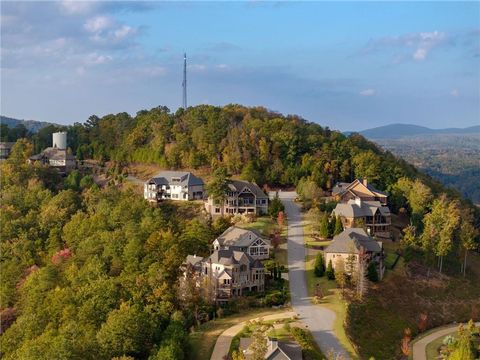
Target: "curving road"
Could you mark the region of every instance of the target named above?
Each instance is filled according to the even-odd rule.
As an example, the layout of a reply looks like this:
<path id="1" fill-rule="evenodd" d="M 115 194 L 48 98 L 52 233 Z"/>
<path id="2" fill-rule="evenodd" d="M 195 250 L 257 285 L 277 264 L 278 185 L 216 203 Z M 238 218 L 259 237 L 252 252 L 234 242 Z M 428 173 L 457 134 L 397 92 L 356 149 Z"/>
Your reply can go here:
<path id="1" fill-rule="evenodd" d="M 413 360 L 427 360 L 426 348 L 428 344 L 434 341 L 440 337 L 443 337 L 457 330 L 460 324 L 455 324 L 448 327 L 443 327 L 418 340 L 414 342 L 412 348 L 412 352 Z M 480 321 L 474 324 L 480 327 Z"/>
<path id="2" fill-rule="evenodd" d="M 301 321 L 305 324 L 312 334 L 315 340 L 323 352 L 333 351 L 337 355 L 341 355 L 346 359 L 350 359 L 349 354 L 339 342 L 334 333 L 333 328 L 335 317 L 335 313 L 328 309 L 311 303 L 306 286 L 305 263 L 305 255 L 304 238 L 302 218 L 299 206 L 293 201 L 298 195 L 294 192 L 279 192 L 279 197 L 284 205 L 288 221 L 288 254 L 289 280 L 292 304 L 293 309 L 299 316 Z"/>

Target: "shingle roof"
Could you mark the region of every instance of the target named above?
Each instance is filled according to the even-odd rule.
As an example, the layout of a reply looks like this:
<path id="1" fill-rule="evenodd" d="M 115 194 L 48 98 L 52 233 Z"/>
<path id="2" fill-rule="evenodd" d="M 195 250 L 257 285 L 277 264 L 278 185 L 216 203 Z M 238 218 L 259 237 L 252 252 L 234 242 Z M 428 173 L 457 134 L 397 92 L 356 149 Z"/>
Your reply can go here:
<path id="1" fill-rule="evenodd" d="M 222 249 L 220 250 L 216 250 L 210 255 L 209 259 L 214 263 L 218 263 L 223 265 L 227 265 L 238 264 L 244 255 L 252 266 L 255 261 L 251 256 L 243 252 L 230 249 Z"/>
<path id="2" fill-rule="evenodd" d="M 369 216 L 374 216 L 378 209 L 383 216 L 390 216 L 390 211 L 388 207 L 383 205 L 378 201 L 361 201 L 359 205 L 355 200 L 351 199 L 346 203 L 338 203 L 333 211 L 334 214 L 338 216 L 343 216 L 349 218 L 355 218 Z"/>
<path id="3" fill-rule="evenodd" d="M 239 180 L 228 180 L 228 185 L 231 191 L 240 192 L 244 190 L 246 188 L 252 192 L 258 198 L 263 198 L 267 199 L 268 197 L 258 185 L 256 184 L 245 181 Z"/>
<path id="4" fill-rule="evenodd" d="M 179 178 L 180 182 L 175 183 L 183 186 L 187 186 L 204 185 L 204 183 L 202 179 L 194 175 L 190 172 L 174 171 L 161 171 L 149 180 L 149 182 L 153 182 L 158 185 L 172 185 L 173 183 L 172 178 Z"/>
<path id="5" fill-rule="evenodd" d="M 55 160 L 74 160 L 75 158 L 72 154 L 68 153 L 67 149 L 60 149 L 53 147 L 48 147 L 40 153 L 32 156 L 28 159 L 35 160 L 39 160 L 43 158 Z"/>
<path id="6" fill-rule="evenodd" d="M 199 256 L 193 255 L 188 255 L 186 259 L 186 263 L 194 266 L 203 261 L 204 259 L 204 258 Z"/>
<path id="7" fill-rule="evenodd" d="M 332 189 L 332 195 L 341 195 L 349 190 L 351 185 L 357 182 L 365 186 L 363 180 L 364 179 L 356 179 L 351 183 L 341 182 L 337 182 Z M 385 196 L 388 196 L 388 193 L 385 192 L 377 189 L 372 185 L 367 183 L 366 188 L 369 190 L 374 193 Z"/>
<path id="8" fill-rule="evenodd" d="M 325 249 L 325 253 L 359 253 L 360 247 L 363 247 L 366 251 L 373 252 L 381 252 L 381 248 L 379 244 L 369 236 L 367 234 L 363 229 L 359 228 L 348 228 L 338 235 L 334 237 L 332 243 Z"/>
<path id="9" fill-rule="evenodd" d="M 232 226 L 227 229 L 216 239 L 221 246 L 228 245 L 226 246 L 246 247 L 250 246 L 255 241 L 260 238 L 269 244 L 269 240 L 263 239 L 262 236 L 255 231 L 241 228 L 234 226 Z"/>

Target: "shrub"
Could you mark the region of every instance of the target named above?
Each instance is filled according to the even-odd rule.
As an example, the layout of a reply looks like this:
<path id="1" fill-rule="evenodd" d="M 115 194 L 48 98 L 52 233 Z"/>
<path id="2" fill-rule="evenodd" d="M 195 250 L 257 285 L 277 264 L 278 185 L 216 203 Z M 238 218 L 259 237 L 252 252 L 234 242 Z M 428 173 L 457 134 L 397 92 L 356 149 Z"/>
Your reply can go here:
<path id="1" fill-rule="evenodd" d="M 367 277 L 370 281 L 374 282 L 378 282 L 379 280 L 379 278 L 378 273 L 376 267 L 376 265 L 373 261 L 369 263 L 367 270 Z"/>
<path id="2" fill-rule="evenodd" d="M 334 270 L 333 267 L 332 262 L 333 261 L 329 260 L 328 265 L 326 271 L 327 278 L 330 280 L 334 280 L 335 278 Z"/>
<path id="3" fill-rule="evenodd" d="M 264 302 L 265 306 L 274 306 L 283 305 L 287 299 L 286 295 L 283 291 L 277 290 L 275 290 L 268 294 L 264 297 Z"/>
<path id="4" fill-rule="evenodd" d="M 315 276 L 318 277 L 323 277 L 325 272 L 325 268 L 324 261 L 322 253 L 319 252 L 316 257 L 314 269 Z"/>

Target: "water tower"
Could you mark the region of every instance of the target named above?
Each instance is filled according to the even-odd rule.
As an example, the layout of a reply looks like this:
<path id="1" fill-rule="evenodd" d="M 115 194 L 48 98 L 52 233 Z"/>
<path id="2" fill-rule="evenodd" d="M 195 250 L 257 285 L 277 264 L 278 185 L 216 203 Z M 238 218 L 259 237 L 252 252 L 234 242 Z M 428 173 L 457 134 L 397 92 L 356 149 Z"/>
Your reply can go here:
<path id="1" fill-rule="evenodd" d="M 59 149 L 66 149 L 67 147 L 67 132 L 57 132 L 52 134 L 52 147 Z"/>

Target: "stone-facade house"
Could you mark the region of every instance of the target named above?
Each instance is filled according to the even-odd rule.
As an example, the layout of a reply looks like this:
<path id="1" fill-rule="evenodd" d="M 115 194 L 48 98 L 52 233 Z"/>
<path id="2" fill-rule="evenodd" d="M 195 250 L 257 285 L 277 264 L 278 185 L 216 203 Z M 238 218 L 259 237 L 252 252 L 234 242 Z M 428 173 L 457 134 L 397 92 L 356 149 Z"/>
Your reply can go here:
<path id="1" fill-rule="evenodd" d="M 207 258 L 203 258 L 189 255 L 186 260 L 184 266 L 190 270 L 184 273 L 196 277 L 197 283 L 201 286 L 210 286 L 214 300 L 218 303 L 225 303 L 232 299 L 243 295 L 247 292 L 263 292 L 265 289 L 265 276 L 263 264 L 258 259 L 256 260 L 242 251 L 230 250 L 216 250 Z"/>
<path id="2" fill-rule="evenodd" d="M 144 198 L 149 201 L 156 202 L 167 199 L 177 201 L 202 200 L 204 196 L 204 183 L 202 179 L 189 172 L 173 171 L 162 171 L 147 181 L 144 185 Z"/>
<path id="3" fill-rule="evenodd" d="M 228 190 L 225 201 L 222 203 L 216 201 L 211 197 L 209 197 L 205 204 L 206 211 L 213 216 L 218 216 L 242 214 L 253 214 L 260 215 L 267 214 L 268 210 L 268 197 L 258 185 L 250 182 L 238 180 L 228 180 Z"/>
<path id="4" fill-rule="evenodd" d="M 255 231 L 240 228 L 235 226 L 232 226 L 224 231 L 218 238 L 214 240 L 213 245 L 214 250 L 230 249 L 245 252 L 253 258 L 255 259 L 264 260 L 269 258 L 271 245 L 271 241 L 262 237 L 262 236 Z"/>
<path id="5" fill-rule="evenodd" d="M 365 266 L 367 266 L 372 260 L 376 263 L 379 276 L 382 279 L 384 271 L 383 258 L 383 245 L 381 241 L 376 241 L 371 237 L 361 228 L 349 228 L 333 238 L 333 240 L 324 251 L 326 264 L 327 266 L 331 259 L 334 270 L 339 259 L 342 258 L 346 265 L 350 258 L 353 257 L 355 270 L 360 265 L 360 256 L 364 256 Z"/>
<path id="6" fill-rule="evenodd" d="M 350 200 L 346 203 L 338 203 L 332 213 L 333 216 L 340 216 L 344 229 L 351 228 L 364 227 L 370 235 L 379 237 L 388 238 L 391 236 L 390 228 L 391 226 L 391 214 L 389 208 L 383 205 L 378 201 L 364 201 L 360 198 Z"/>

